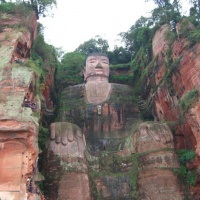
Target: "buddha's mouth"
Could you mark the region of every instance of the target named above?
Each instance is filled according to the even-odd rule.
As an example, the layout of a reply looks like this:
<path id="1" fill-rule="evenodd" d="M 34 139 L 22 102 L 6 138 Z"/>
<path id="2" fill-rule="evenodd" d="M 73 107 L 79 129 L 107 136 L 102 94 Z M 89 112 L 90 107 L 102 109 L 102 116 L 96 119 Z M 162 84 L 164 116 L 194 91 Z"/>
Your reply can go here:
<path id="1" fill-rule="evenodd" d="M 96 68 L 95 69 L 96 74 L 103 74 L 103 68 L 98 68 L 100 67 Z"/>
<path id="2" fill-rule="evenodd" d="M 96 70 L 95 73 L 91 73 L 86 77 L 89 78 L 94 77 L 92 78 L 99 77 L 103 77 L 108 78 L 108 76 L 106 76 L 103 72 L 102 70 L 101 72 L 99 71 L 97 72 Z"/>

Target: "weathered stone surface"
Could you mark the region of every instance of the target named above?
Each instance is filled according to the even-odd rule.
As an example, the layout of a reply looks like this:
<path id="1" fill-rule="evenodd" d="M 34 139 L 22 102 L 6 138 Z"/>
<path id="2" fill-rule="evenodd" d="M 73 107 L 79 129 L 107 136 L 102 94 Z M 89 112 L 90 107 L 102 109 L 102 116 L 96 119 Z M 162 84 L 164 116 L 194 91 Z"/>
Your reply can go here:
<path id="1" fill-rule="evenodd" d="M 45 85 L 43 90 L 42 93 L 44 98 L 45 104 L 46 108 L 45 106 L 45 111 L 48 116 L 49 113 L 53 114 L 54 108 L 54 104 L 51 97 L 54 90 L 55 89 L 54 80 L 53 78 L 55 77 L 55 68 L 52 69 L 51 67 L 47 67 L 47 70 L 48 72 L 46 76 L 44 85 Z"/>
<path id="2" fill-rule="evenodd" d="M 172 87 L 170 91 L 162 84 L 160 85 L 154 98 L 156 114 L 159 120 L 175 121 L 179 121 L 179 119 L 183 114 L 179 106 L 180 100 L 188 91 L 199 88 L 200 81 L 199 76 L 200 45 L 197 43 L 193 48 L 189 49 L 187 48 L 188 42 L 185 38 L 179 38 L 179 40 L 175 41 L 172 46 L 172 56 L 174 60 L 180 57 L 180 63 L 176 70 L 173 74 L 172 79 Z M 176 134 L 178 135 L 177 139 L 180 147 L 184 148 L 182 140 L 184 136 L 185 138 L 185 147 L 195 148 L 198 155 L 199 153 L 199 136 L 198 132 L 199 128 L 199 118 L 198 114 L 199 106 L 199 100 L 192 107 L 186 115 L 185 119 L 185 123 L 180 125 L 176 127 Z M 157 85 L 164 77 L 165 68 L 166 68 L 165 64 L 166 56 L 163 56 L 161 49 L 163 49 L 160 47 L 169 44 L 165 38 L 166 33 L 169 29 L 165 26 L 164 26 L 156 32 L 153 41 L 153 51 L 154 55 L 158 55 L 159 68 L 155 74 L 155 81 Z M 182 139 L 181 139 L 180 135 L 183 135 Z"/>
<path id="3" fill-rule="evenodd" d="M 0 163 L 0 174 L 1 172 L 0 181 L 0 196 L 2 199 L 6 195 L 14 196 L 12 198 L 10 197 L 9 199 L 17 200 L 21 198 L 22 199 L 26 199 L 28 195 L 27 192 L 28 187 L 27 182 L 28 177 L 34 177 L 34 172 L 37 167 L 36 160 L 38 156 L 37 137 L 37 126 L 32 122 L 22 122 L 10 120 L 6 122 L 1 121 L 0 126 L 0 147 L 1 149 L 0 154 L 1 158 Z"/>
<path id="4" fill-rule="evenodd" d="M 78 200 L 80 199 L 85 200 L 83 199 L 89 200 L 91 199 L 90 192 L 90 186 L 89 182 L 88 171 L 86 163 L 86 159 L 83 157 L 76 156 L 76 157 L 68 155 L 55 155 L 52 151 L 48 151 L 47 156 L 45 161 L 44 159 L 45 177 L 46 177 L 47 191 L 48 191 L 45 197 L 49 200 L 53 200 L 58 198 L 61 199 Z"/>
<path id="5" fill-rule="evenodd" d="M 29 23 L 32 30 L 24 28 L 24 32 L 19 32 L 19 29 L 9 28 L 5 28 L 0 34 L 1 45 L 0 48 L 0 158 L 0 198 L 8 200 L 31 199 L 41 198 L 36 194 L 30 194 L 30 192 L 37 192 L 32 190 L 35 186 L 34 180 L 30 189 L 29 179 L 33 179 L 36 174 L 37 168 L 38 146 L 37 147 L 38 133 L 38 118 L 30 107 L 24 107 L 24 98 L 29 93 L 31 100 L 35 100 L 39 106 L 40 102 L 38 97 L 34 95 L 35 85 L 35 74 L 31 69 L 27 68 L 24 62 L 30 55 L 30 48 L 36 36 L 37 30 L 37 24 L 35 15 L 31 14 L 27 19 L 27 23 Z M 21 22 L 20 16 L 12 18 L 1 18 L 0 23 L 7 26 L 16 24 Z M 37 106 L 37 112 L 40 113 L 40 108 Z M 7 34 L 8 35 L 7 40 L 3 40 Z"/>
<path id="6" fill-rule="evenodd" d="M 186 194 L 182 194 L 181 186 L 179 181 L 177 177 L 172 171 L 172 169 L 180 169 L 178 158 L 174 150 L 174 145 L 172 133 L 168 126 L 165 124 L 154 122 L 143 122 L 139 127 L 139 132 L 136 141 L 138 156 L 138 181 L 139 199 L 180 199 L 184 199 Z"/>
<path id="7" fill-rule="evenodd" d="M 59 119 L 65 121 L 71 121 L 79 126 L 83 131 L 86 137 L 87 143 L 94 151 L 95 148 L 102 150 L 104 147 L 108 150 L 115 150 L 120 148 L 123 149 L 125 137 L 129 135 L 132 124 L 133 121 L 137 122 L 138 110 L 136 106 L 131 103 L 129 95 L 131 91 L 130 87 L 125 85 L 115 84 L 111 84 L 112 92 L 110 92 L 108 98 L 104 101 L 98 104 L 96 103 L 88 103 L 84 84 L 71 87 L 65 89 L 62 94 L 62 103 L 61 108 L 60 115 Z M 100 84 L 99 86 L 100 90 L 101 90 Z"/>
<path id="8" fill-rule="evenodd" d="M 188 48 L 189 42 L 182 36 L 178 37 L 178 39 L 170 46 L 172 53 L 171 55 L 174 62 L 178 59 L 180 59 L 180 63 L 176 67 L 172 74 L 171 85 L 167 87 L 163 82 L 166 69 L 166 64 L 165 62 L 167 58 L 163 52 L 161 47 L 170 44 L 165 38 L 166 32 L 170 30 L 165 25 L 155 33 L 153 40 L 153 54 L 158 56 L 158 68 L 153 76 L 154 76 L 155 84 L 159 87 L 154 97 L 155 112 L 158 120 L 166 120 L 172 122 L 174 130 L 175 136 L 175 143 L 178 149 L 180 148 L 193 149 L 195 150 L 197 155 L 200 156 L 200 140 L 199 136 L 200 124 L 199 118 L 200 119 L 199 113 L 200 106 L 199 95 L 197 101 L 190 106 L 189 110 L 185 113 L 181 110 L 180 105 L 180 100 L 190 91 L 195 89 L 199 91 L 200 79 L 200 73 L 199 69 L 200 65 L 200 45 L 198 42 L 190 48 Z M 179 34 L 181 26 L 178 23 L 178 30 L 177 34 Z M 199 159 L 198 159 L 198 164 L 195 169 L 195 171 L 200 164 Z M 194 25 L 188 28 L 194 29 Z M 196 182 L 196 186 L 198 189 L 198 182 Z"/>
<path id="9" fill-rule="evenodd" d="M 177 156 L 174 152 L 175 151 L 160 151 L 156 153 L 150 153 L 146 155 L 147 154 L 139 156 L 139 168 L 143 169 L 154 168 L 178 168 L 180 167 L 179 164 Z"/>
<path id="10" fill-rule="evenodd" d="M 168 43 L 166 37 L 166 31 L 170 30 L 169 29 L 169 25 L 166 24 L 162 26 L 155 34 L 152 42 L 152 47 L 153 53 L 156 57 L 157 54 L 161 54 L 161 52 L 164 57 L 166 52 L 166 51 L 168 48 Z"/>
<path id="11" fill-rule="evenodd" d="M 129 175 L 123 175 L 121 176 L 112 176 L 114 177 L 109 176 L 105 176 L 98 178 L 95 179 L 96 187 L 101 197 L 106 200 L 113 199 L 127 199 L 125 200 L 131 199 L 130 192 L 131 191 L 130 186 L 130 179 Z"/>
<path id="12" fill-rule="evenodd" d="M 171 132 L 169 128 L 165 123 L 149 122 L 143 122 L 145 123 L 141 123 L 139 127 L 139 132 L 138 137 L 136 142 L 137 144 L 137 153 L 147 153 L 151 152 L 168 148 L 173 149 L 174 147 L 173 137 Z"/>
<path id="13" fill-rule="evenodd" d="M 141 200 L 151 199 L 162 200 L 183 200 L 184 198 L 184 193 L 180 191 L 180 183 L 179 183 L 177 178 L 172 171 L 168 170 L 156 169 L 155 170 L 141 171 L 138 178 L 139 198 Z"/>
<path id="14" fill-rule="evenodd" d="M 49 200 L 53 200 L 58 198 L 61 199 L 77 200 L 82 199 L 91 200 L 90 194 L 89 179 L 88 174 L 87 163 L 85 157 L 85 153 L 86 147 L 85 138 L 81 130 L 77 125 L 67 122 L 57 122 L 51 124 L 51 139 L 49 147 L 47 154 L 47 161 L 45 164 L 47 181 L 48 187 L 48 192 L 47 196 Z M 53 172 L 57 172 L 52 175 L 52 171 Z"/>
<path id="15" fill-rule="evenodd" d="M 90 195 L 90 191 L 88 175 L 85 173 L 66 173 L 64 174 L 63 174 L 59 183 L 59 187 L 58 196 L 59 199 L 80 200 L 89 200 L 91 199 Z"/>

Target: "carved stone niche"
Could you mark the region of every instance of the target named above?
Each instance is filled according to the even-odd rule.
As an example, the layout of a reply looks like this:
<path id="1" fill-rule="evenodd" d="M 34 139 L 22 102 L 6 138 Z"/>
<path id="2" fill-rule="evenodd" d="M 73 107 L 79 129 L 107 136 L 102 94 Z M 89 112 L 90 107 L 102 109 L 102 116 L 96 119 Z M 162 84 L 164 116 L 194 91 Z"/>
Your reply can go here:
<path id="1" fill-rule="evenodd" d="M 34 191 L 30 191 L 29 180 L 33 179 L 36 171 L 36 161 L 38 154 L 38 149 L 36 145 L 36 140 L 37 136 L 36 127 L 33 123 L 27 122 L 22 122 L 12 121 L 0 121 L 0 182 L 0 199 L 18 200 L 21 199 L 29 199 L 29 193 Z"/>

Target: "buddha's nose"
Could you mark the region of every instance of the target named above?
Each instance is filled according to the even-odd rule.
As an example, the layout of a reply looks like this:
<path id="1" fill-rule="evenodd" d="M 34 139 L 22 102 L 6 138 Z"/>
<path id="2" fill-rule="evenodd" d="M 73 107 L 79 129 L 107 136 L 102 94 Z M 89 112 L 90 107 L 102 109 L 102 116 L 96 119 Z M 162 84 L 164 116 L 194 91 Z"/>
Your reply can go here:
<path id="1" fill-rule="evenodd" d="M 98 62 L 95 68 L 103 68 L 100 62 Z"/>

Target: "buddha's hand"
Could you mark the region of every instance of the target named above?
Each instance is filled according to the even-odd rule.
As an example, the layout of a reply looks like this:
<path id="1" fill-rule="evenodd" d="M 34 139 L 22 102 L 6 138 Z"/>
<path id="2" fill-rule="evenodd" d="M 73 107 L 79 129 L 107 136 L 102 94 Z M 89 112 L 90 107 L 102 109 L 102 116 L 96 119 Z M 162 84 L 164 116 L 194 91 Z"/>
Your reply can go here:
<path id="1" fill-rule="evenodd" d="M 84 141 L 85 144 L 85 140 L 83 135 L 80 129 L 77 125 L 67 122 L 55 122 L 57 123 L 52 123 L 50 126 L 51 136 L 51 140 L 55 140 L 56 143 L 60 143 L 65 146 L 69 143 L 76 141 L 78 143 L 80 143 L 80 141 Z"/>
<path id="2" fill-rule="evenodd" d="M 67 164 L 65 170 L 71 170 L 71 168 L 78 171 L 85 172 L 87 169 L 86 163 L 84 157 L 85 159 L 85 155 L 86 145 L 84 136 L 82 133 L 80 128 L 76 125 L 72 123 L 64 122 L 55 122 L 57 123 L 52 123 L 50 126 L 51 132 L 51 136 L 50 147 L 49 147 L 54 154 L 60 156 L 59 159 L 61 159 L 63 163 Z M 70 166 L 67 165 L 70 163 Z"/>
<path id="3" fill-rule="evenodd" d="M 154 122 L 144 122 L 139 126 L 140 138 L 148 138 L 157 142 L 160 142 L 164 144 L 171 143 L 173 141 L 173 137 L 171 132 L 169 128 L 166 124 L 162 123 Z"/>

